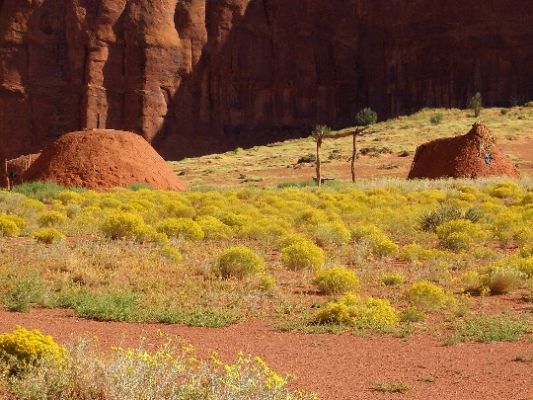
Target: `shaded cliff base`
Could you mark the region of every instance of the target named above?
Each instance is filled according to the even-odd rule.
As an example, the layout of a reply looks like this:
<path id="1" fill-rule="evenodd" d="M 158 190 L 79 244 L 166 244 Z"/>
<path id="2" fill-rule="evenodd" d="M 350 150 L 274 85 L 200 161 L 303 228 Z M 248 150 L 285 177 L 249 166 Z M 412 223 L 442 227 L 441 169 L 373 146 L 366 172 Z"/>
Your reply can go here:
<path id="1" fill-rule="evenodd" d="M 288 141 L 196 158 L 192 158 L 169 163 L 188 187 L 220 186 L 231 186 L 245 184 L 267 186 L 293 182 L 310 182 L 315 173 L 315 164 L 311 161 L 316 146 L 311 138 Z M 426 109 L 412 115 L 381 122 L 371 129 L 371 134 L 359 138 L 358 143 L 359 157 L 356 164 L 356 173 L 359 178 L 366 179 L 381 177 L 388 178 L 406 178 L 411 167 L 416 149 L 419 145 L 436 139 L 457 136 L 469 131 L 476 120 L 470 110 Z M 515 107 L 506 109 L 494 108 L 483 110 L 480 120 L 489 127 L 504 155 L 510 158 L 511 162 L 518 167 L 522 176 L 533 176 L 533 107 Z M 349 159 L 351 155 L 351 137 L 332 141 L 325 141 L 322 148 L 323 174 L 338 181 L 350 181 Z M 438 114 L 442 114 L 442 123 L 433 125 L 429 119 Z"/>

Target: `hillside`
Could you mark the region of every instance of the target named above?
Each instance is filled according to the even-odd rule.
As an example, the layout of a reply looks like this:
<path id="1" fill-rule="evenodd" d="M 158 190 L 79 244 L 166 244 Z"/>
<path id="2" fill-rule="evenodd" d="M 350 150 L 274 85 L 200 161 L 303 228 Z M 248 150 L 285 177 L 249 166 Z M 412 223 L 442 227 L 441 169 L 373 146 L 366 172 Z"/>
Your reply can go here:
<path id="1" fill-rule="evenodd" d="M 259 146 L 244 150 L 240 149 L 222 154 L 215 154 L 203 157 L 186 159 L 179 162 L 170 162 L 173 168 L 190 187 L 215 186 L 232 186 L 242 184 L 253 184 L 263 186 L 269 186 L 290 182 L 309 182 L 315 174 L 314 163 L 298 163 L 299 159 L 314 155 L 315 144 L 312 138 L 285 141 L 266 146 Z M 356 166 L 358 178 L 388 177 L 407 177 L 417 145 L 437 138 L 453 136 L 466 133 L 476 120 L 470 110 L 425 109 L 410 116 L 396 118 L 379 123 L 371 129 L 367 135 L 360 137 L 358 143 L 359 151 L 367 154 L 360 154 Z M 516 107 L 508 109 L 493 108 L 484 110 L 480 119 L 488 125 L 503 150 L 519 167 L 523 175 L 533 175 L 533 107 Z M 335 140 L 326 140 L 323 146 L 322 155 L 324 159 L 323 172 L 325 176 L 334 178 L 338 181 L 350 181 L 349 160 L 352 148 L 351 137 Z M 442 115 L 442 121 L 437 124 L 431 123 L 431 118 L 436 115 Z"/>

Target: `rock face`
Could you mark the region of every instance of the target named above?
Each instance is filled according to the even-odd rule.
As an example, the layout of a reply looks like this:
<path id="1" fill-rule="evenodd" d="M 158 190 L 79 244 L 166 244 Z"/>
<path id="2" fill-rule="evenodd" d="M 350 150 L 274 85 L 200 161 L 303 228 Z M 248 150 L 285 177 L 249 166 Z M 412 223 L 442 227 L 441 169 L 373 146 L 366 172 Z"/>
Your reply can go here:
<path id="1" fill-rule="evenodd" d="M 358 108 L 369 105 L 383 117 L 410 112 L 425 106 L 464 107 L 467 98 L 477 91 L 482 92 L 487 105 L 501 105 L 533 99 L 533 3 L 529 0 L 488 0 L 482 3 L 472 0 L 39 0 L 0 0 L 0 158 L 10 158 L 36 151 L 63 133 L 84 128 L 122 128 L 145 136 L 164 157 L 172 159 L 303 135 L 318 122 L 337 127 L 350 125 Z"/>
<path id="2" fill-rule="evenodd" d="M 487 127 L 480 123 L 476 123 L 468 134 L 450 138 L 444 138 L 423 144 L 417 148 L 412 167 L 408 179 L 425 178 L 433 179 L 446 178 L 466 178 L 473 179 L 494 176 L 508 176 L 516 179 L 521 175 L 510 159 L 505 156 L 498 147 L 494 138 Z"/>
<path id="3" fill-rule="evenodd" d="M 156 189 L 169 190 L 184 190 L 184 186 L 176 175 L 145 139 L 134 133 L 121 131 L 97 129 L 67 133 L 45 146 L 42 153 L 23 174 L 22 181 L 49 181 L 68 187 L 81 187 L 99 190 L 103 190 L 116 187 L 124 187 L 136 183 L 147 184 Z"/>

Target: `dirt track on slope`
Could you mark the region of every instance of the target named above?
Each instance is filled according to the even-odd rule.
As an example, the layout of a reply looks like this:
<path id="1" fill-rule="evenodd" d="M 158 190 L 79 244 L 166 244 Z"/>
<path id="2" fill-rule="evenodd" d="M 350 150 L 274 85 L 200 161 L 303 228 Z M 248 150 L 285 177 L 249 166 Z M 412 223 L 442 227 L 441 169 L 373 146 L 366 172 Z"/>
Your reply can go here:
<path id="1" fill-rule="evenodd" d="M 0 310 L 0 332 L 9 331 L 17 325 L 33 328 L 38 328 L 62 342 L 70 341 L 86 333 L 98 337 L 103 350 L 112 345 L 136 345 L 142 335 L 149 345 L 157 345 L 163 340 L 158 332 L 163 331 L 167 338 L 176 336 L 193 345 L 204 355 L 215 349 L 224 359 L 232 359 L 238 351 L 261 356 L 277 371 L 296 374 L 295 387 L 317 392 L 323 400 L 382 399 L 400 399 L 479 400 L 494 399 L 517 400 L 533 400 L 533 343 L 529 342 L 486 344 L 465 344 L 448 347 L 444 346 L 428 335 L 418 335 L 403 339 L 386 336 L 359 337 L 351 334 L 329 335 L 312 335 L 278 332 L 259 321 L 249 321 L 224 329 L 208 329 L 156 324 L 107 323 L 77 319 L 60 310 L 35 310 L 28 314 L 11 313 Z M 379 382 L 391 383 L 398 381 L 406 383 L 413 388 L 405 394 L 390 394 L 374 391 L 373 387 Z M 513 361 L 518 355 L 530 361 Z"/>

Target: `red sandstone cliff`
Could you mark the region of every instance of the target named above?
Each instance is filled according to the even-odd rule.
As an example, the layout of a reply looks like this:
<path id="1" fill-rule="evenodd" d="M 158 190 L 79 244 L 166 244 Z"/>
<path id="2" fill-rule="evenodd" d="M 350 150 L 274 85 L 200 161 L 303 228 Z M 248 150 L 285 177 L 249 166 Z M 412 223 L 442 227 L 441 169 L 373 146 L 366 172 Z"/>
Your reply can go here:
<path id="1" fill-rule="evenodd" d="M 165 157 L 176 158 L 298 135 L 319 122 L 338 127 L 351 124 L 357 108 L 369 104 L 383 116 L 409 112 L 425 106 L 463 106 L 471 93 L 481 91 L 487 104 L 502 104 L 533 99 L 533 3 L 529 0 L 389 0 L 0 0 L 0 158 L 11 157 L 41 149 L 44 143 L 63 133 L 87 127 L 120 128 L 143 134 Z"/>

